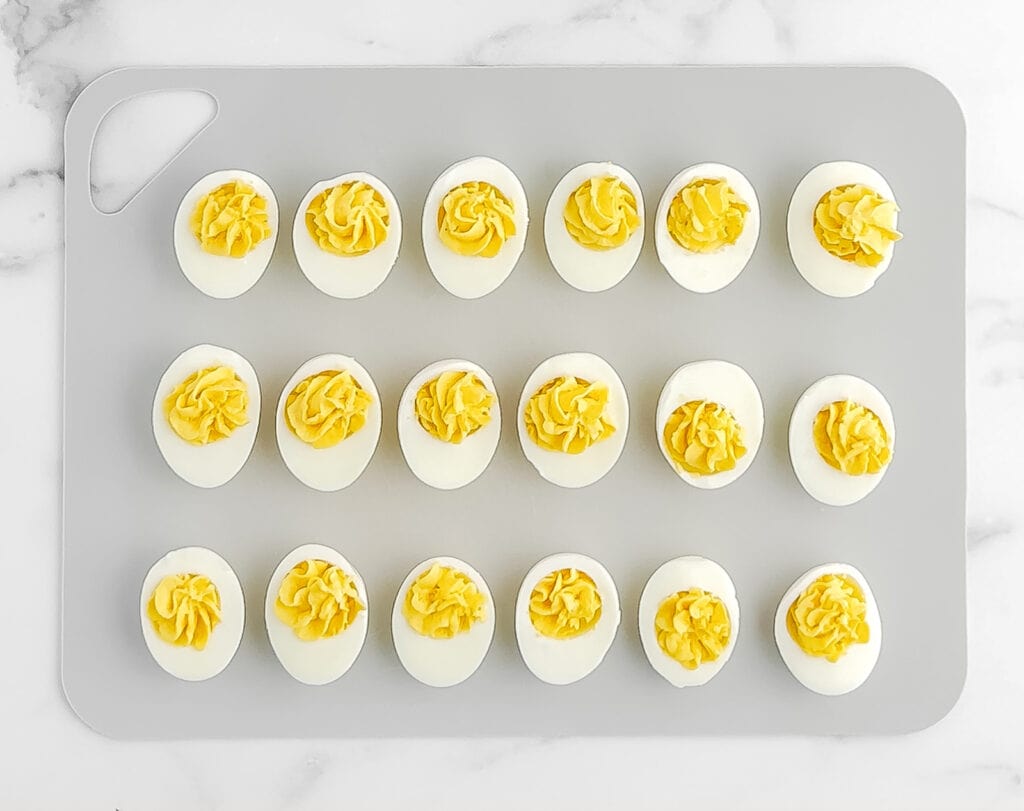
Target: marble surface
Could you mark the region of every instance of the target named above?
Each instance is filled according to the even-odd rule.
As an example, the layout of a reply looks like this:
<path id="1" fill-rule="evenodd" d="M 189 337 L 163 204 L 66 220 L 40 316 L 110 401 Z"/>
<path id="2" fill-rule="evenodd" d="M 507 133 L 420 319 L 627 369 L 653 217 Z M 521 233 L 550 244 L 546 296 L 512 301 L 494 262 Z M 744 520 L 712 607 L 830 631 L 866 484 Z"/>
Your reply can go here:
<path id="1" fill-rule="evenodd" d="M 701 808 L 799 808 L 827 800 L 828 808 L 1024 809 L 1024 652 L 1019 578 L 1024 568 L 1024 501 L 1016 459 L 1024 450 L 1024 434 L 1014 425 L 1024 406 L 1024 189 L 1015 179 L 1024 129 L 1019 83 L 1024 73 L 1024 51 L 1014 35 L 1024 14 L 1017 0 L 957 3 L 946 0 L 866 0 L 856 5 L 800 0 L 524 0 L 491 9 L 468 0 L 436 0 L 386 12 L 373 0 L 284 3 L 132 2 L 128 0 L 9 0 L 0 6 L 0 420 L 0 563 L 8 612 L 0 663 L 0 806 L 31 809 L 312 809 L 341 802 L 383 807 L 422 802 L 438 791 L 438 778 L 467 788 L 489 808 L 511 808 L 566 793 L 574 806 L 701 804 Z M 101 738 L 73 718 L 60 693 L 58 673 L 62 122 L 69 104 L 83 84 L 112 67 L 135 64 L 510 64 L 593 63 L 907 63 L 933 72 L 959 96 L 969 124 L 969 199 L 968 318 L 970 671 L 962 699 L 945 720 L 920 734 L 886 739 L 502 740 L 117 743 Z M 128 140 L 96 173 L 98 196 L 116 202 L 147 157 Z M 822 114 L 870 113 L 871 99 L 851 99 Z"/>

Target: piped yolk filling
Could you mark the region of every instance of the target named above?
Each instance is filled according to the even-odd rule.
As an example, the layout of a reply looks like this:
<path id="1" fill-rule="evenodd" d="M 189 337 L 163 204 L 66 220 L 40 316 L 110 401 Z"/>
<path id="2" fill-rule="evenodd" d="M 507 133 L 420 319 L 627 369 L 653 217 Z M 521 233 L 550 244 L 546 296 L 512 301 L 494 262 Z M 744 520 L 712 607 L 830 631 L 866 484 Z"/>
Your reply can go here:
<path id="1" fill-rule="evenodd" d="M 869 641 L 870 631 L 866 618 L 867 608 L 863 593 L 858 583 L 846 575 L 825 574 L 815 580 L 794 601 L 787 612 L 786 623 L 790 636 L 805 653 L 835 663 L 855 644 L 863 644 Z"/>
<path id="2" fill-rule="evenodd" d="M 485 613 L 485 598 L 474 582 L 463 572 L 435 563 L 415 579 L 405 595 L 402 612 L 410 627 L 420 635 L 436 639 L 450 639 L 471 629 L 472 625 L 484 619 Z"/>
<path id="3" fill-rule="evenodd" d="M 539 446 L 545 449 L 578 455 L 594 444 L 608 438 L 616 430 L 606 414 L 609 397 L 608 386 L 599 382 L 592 382 L 573 376 L 561 376 L 546 382 L 527 402 L 523 415 L 528 436 Z"/>
<path id="4" fill-rule="evenodd" d="M 221 602 L 219 593 L 214 583 L 207 576 L 191 573 L 183 573 L 164 577 L 156 586 L 147 605 L 147 615 L 157 636 L 165 642 L 177 646 L 187 646 L 199 651 L 204 650 L 215 628 L 221 620 Z"/>
<path id="5" fill-rule="evenodd" d="M 529 616 L 534 628 L 544 636 L 556 639 L 566 639 L 575 637 L 590 631 L 601 618 L 602 600 L 595 583 L 588 574 L 573 568 L 566 568 L 551 572 L 539 581 L 532 590 L 529 602 Z"/>
<path id="6" fill-rule="evenodd" d="M 279 588 L 274 605 L 274 614 L 304 642 L 334 637 L 348 628 L 365 607 L 361 601 L 353 578 L 339 567 L 321 559 L 308 559 L 297 564 L 286 574 Z"/>

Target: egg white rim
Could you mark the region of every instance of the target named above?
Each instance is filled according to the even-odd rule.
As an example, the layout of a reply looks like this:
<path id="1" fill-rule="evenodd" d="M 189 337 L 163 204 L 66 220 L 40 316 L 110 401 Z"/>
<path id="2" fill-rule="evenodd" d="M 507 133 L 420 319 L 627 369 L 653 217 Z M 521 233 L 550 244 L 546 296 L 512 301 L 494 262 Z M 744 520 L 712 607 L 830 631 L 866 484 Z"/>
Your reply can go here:
<path id="1" fill-rule="evenodd" d="M 586 555 L 575 553 L 558 553 L 544 558 L 532 567 L 523 579 L 517 598 L 515 609 L 515 631 L 519 651 L 528 669 L 540 680 L 552 685 L 563 686 L 582 680 L 600 666 L 614 641 L 622 617 L 617 589 L 611 574 L 600 562 Z M 553 639 L 540 634 L 533 625 L 529 615 L 529 604 L 532 591 L 540 580 L 551 572 L 572 567 L 586 574 L 593 580 L 601 599 L 601 616 L 592 628 L 578 636 L 566 639 Z"/>
<path id="2" fill-rule="evenodd" d="M 401 396 L 397 417 L 398 437 L 403 456 L 409 468 L 421 482 L 437 489 L 450 490 L 466 486 L 478 478 L 491 463 L 499 443 L 501 428 L 501 416 L 499 398 L 492 378 L 480 365 L 461 359 L 449 359 L 435 362 L 422 369 L 412 378 Z M 466 371 L 475 374 L 495 398 L 490 410 L 490 422 L 457 444 L 445 442 L 432 436 L 423 429 L 416 416 L 415 399 L 421 386 L 446 371 Z M 461 464 L 469 468 L 469 475 L 457 475 L 455 470 Z"/>
<path id="3" fill-rule="evenodd" d="M 838 258 L 821 246 L 813 231 L 814 211 L 818 202 L 825 193 L 838 186 L 859 183 L 869 186 L 886 199 L 895 201 L 895 195 L 882 175 L 868 165 L 847 161 L 821 163 L 813 168 L 801 179 L 792 196 L 787 216 L 787 236 L 792 260 L 802 277 L 814 288 L 825 295 L 840 298 L 857 296 L 869 290 L 890 265 L 895 247 L 891 245 L 879 265 L 873 268 L 861 266 Z"/>
<path id="4" fill-rule="evenodd" d="M 891 407 L 881 391 L 864 379 L 849 374 L 838 374 L 821 378 L 806 389 L 794 406 L 789 427 L 789 447 L 791 463 L 795 474 L 801 485 L 808 494 L 823 504 L 839 507 L 853 504 L 869 495 L 880 483 L 895 459 L 896 428 Z M 880 420 L 887 433 L 891 455 L 890 461 L 877 473 L 852 476 L 835 469 L 822 459 L 814 444 L 813 423 L 819 411 L 833 402 L 850 399 L 870 409 Z"/>
<path id="5" fill-rule="evenodd" d="M 240 296 L 256 284 L 268 267 L 278 237 L 279 208 L 273 190 L 263 178 L 249 171 L 235 169 L 212 172 L 201 178 L 186 192 L 177 209 L 173 229 L 173 242 L 178 265 L 186 279 L 202 293 L 217 299 L 228 299 Z M 213 255 L 203 250 L 193 234 L 189 223 L 192 213 L 201 197 L 221 185 L 232 180 L 243 180 L 267 201 L 267 213 L 271 234 L 244 257 L 236 258 Z M 201 263 L 212 269 L 212 276 L 196 272 L 196 267 Z"/>
<path id="6" fill-rule="evenodd" d="M 551 263 L 562 279 L 573 287 L 584 292 L 598 292 L 610 289 L 623 280 L 634 267 L 642 248 L 646 223 L 642 189 L 634 176 L 622 167 L 610 162 L 590 162 L 574 167 L 563 176 L 552 192 L 546 207 L 544 221 L 545 246 Z M 623 245 L 606 250 L 591 250 L 577 243 L 566 230 L 563 214 L 566 203 L 571 194 L 589 178 L 610 176 L 620 179 L 635 196 L 640 225 Z"/>
<path id="7" fill-rule="evenodd" d="M 370 607 L 364 582 L 356 568 L 337 550 L 320 544 L 305 544 L 291 551 L 282 559 L 269 580 L 265 598 L 264 615 L 269 641 L 278 660 L 288 674 L 301 683 L 317 686 L 333 682 L 349 671 L 360 654 L 366 637 Z M 358 613 L 349 626 L 333 637 L 305 642 L 277 617 L 274 607 L 283 580 L 293 567 L 308 559 L 323 560 L 343 570 L 352 580 L 364 609 Z"/>
<path id="8" fill-rule="evenodd" d="M 848 693 L 860 687 L 872 673 L 880 653 L 882 642 L 882 623 L 876 600 L 864 575 L 850 564 L 832 563 L 815 567 L 801 575 L 783 595 L 776 612 L 774 628 L 777 647 L 784 662 L 796 680 L 815 693 L 826 696 L 836 696 Z M 786 623 L 786 617 L 790 606 L 804 589 L 819 577 L 826 574 L 847 575 L 856 581 L 864 595 L 866 607 L 865 619 L 869 627 L 869 642 L 850 645 L 838 662 L 832 663 L 823 657 L 812 656 L 804 652 L 790 636 Z"/>
<path id="9" fill-rule="evenodd" d="M 487 583 L 479 572 L 460 559 L 446 556 L 427 558 L 412 569 L 401 585 L 395 600 L 392 615 L 392 636 L 396 652 L 404 668 L 416 680 L 430 687 L 450 687 L 462 683 L 476 672 L 489 651 L 495 629 L 495 605 Z M 468 631 L 449 639 L 436 639 L 418 634 L 407 622 L 402 611 L 405 595 L 416 578 L 436 563 L 460 571 L 472 580 L 485 598 L 485 617 L 473 624 Z M 451 663 L 453 659 L 461 659 L 465 667 L 453 675 L 444 665 Z M 412 663 L 414 659 L 429 662 L 426 669 Z"/>
<path id="10" fill-rule="evenodd" d="M 506 280 L 515 267 L 523 251 L 529 222 L 527 197 L 519 179 L 509 167 L 494 158 L 479 156 L 460 161 L 446 168 L 431 186 L 424 204 L 421 227 L 423 246 L 427 262 L 436 280 L 450 293 L 462 299 L 476 299 L 494 291 Z M 506 241 L 497 255 L 490 258 L 459 255 L 449 249 L 440 239 L 437 228 L 437 213 L 446 194 L 456 186 L 473 181 L 487 182 L 496 187 L 512 204 L 516 233 Z"/>
<path id="11" fill-rule="evenodd" d="M 668 184 L 659 202 L 654 230 L 655 245 L 661 264 L 677 284 L 695 293 L 711 293 L 722 289 L 734 281 L 746 267 L 756 247 L 760 230 L 760 211 L 755 189 L 742 172 L 730 166 L 717 163 L 701 163 L 683 169 Z M 735 243 L 708 254 L 691 252 L 679 245 L 669 233 L 667 225 L 668 212 L 673 199 L 688 183 L 701 178 L 724 179 L 749 207 L 740 236 Z"/>
<path id="12" fill-rule="evenodd" d="M 328 353 L 311 358 L 298 368 L 285 385 L 279 398 L 275 419 L 277 442 L 282 459 L 294 477 L 310 488 L 324 492 L 334 492 L 350 486 L 362 475 L 375 453 L 381 431 L 382 411 L 379 394 L 372 377 L 366 369 L 353 358 L 340 354 Z M 364 390 L 371 395 L 372 401 L 367 410 L 365 424 L 357 431 L 330 448 L 317 449 L 299 439 L 288 427 L 285 417 L 285 405 L 289 394 L 305 378 L 326 370 L 349 371 Z M 337 470 L 337 460 L 356 459 L 354 464 L 341 466 L 342 470 Z M 310 468 L 318 472 L 311 475 Z"/>
<path id="13" fill-rule="evenodd" d="M 757 454 L 763 437 L 764 423 L 764 407 L 757 384 L 741 366 L 723 360 L 705 360 L 685 364 L 677 369 L 666 382 L 659 398 L 656 414 L 656 428 L 658 444 L 663 456 L 673 472 L 688 484 L 701 489 L 718 489 L 735 481 L 751 466 Z M 709 400 L 727 408 L 733 415 L 743 430 L 746 453 L 736 461 L 734 468 L 701 477 L 676 467 L 665 445 L 664 427 L 673 410 L 691 400 Z"/>
<path id="14" fill-rule="evenodd" d="M 638 615 L 639 633 L 644 651 L 653 669 L 674 687 L 688 687 L 704 685 L 720 672 L 730 659 L 740 633 L 740 610 L 733 581 L 724 568 L 712 560 L 699 556 L 683 556 L 664 562 L 648 579 L 640 598 Z M 716 660 L 701 663 L 696 670 L 690 671 L 665 653 L 658 644 L 655 629 L 655 621 L 660 604 L 671 595 L 692 588 L 699 588 L 716 596 L 724 603 L 730 622 L 730 636 L 723 651 Z"/>
<path id="15" fill-rule="evenodd" d="M 401 245 L 402 227 L 401 213 L 397 200 L 387 185 L 375 175 L 360 171 L 343 174 L 331 179 L 319 181 L 312 186 L 300 202 L 293 221 L 292 238 L 295 259 L 308 281 L 325 294 L 342 299 L 356 299 L 367 295 L 377 289 L 388 277 L 397 259 Z M 310 235 L 305 222 L 306 211 L 314 198 L 323 191 L 348 182 L 364 182 L 376 189 L 381 195 L 388 209 L 389 223 L 385 240 L 368 253 L 358 256 L 341 256 L 322 250 Z"/>
<path id="16" fill-rule="evenodd" d="M 140 596 L 140 614 L 142 633 L 147 647 L 155 662 L 166 672 L 184 681 L 204 681 L 217 675 L 225 669 L 234 657 L 240 643 L 244 626 L 245 607 L 242 590 L 235 572 L 223 557 L 207 548 L 192 546 L 170 551 L 152 565 L 143 580 Z M 208 577 L 217 589 L 221 603 L 221 621 L 214 627 L 204 650 L 200 651 L 190 646 L 177 646 L 166 642 L 157 635 L 147 615 L 148 602 L 155 588 L 164 577 L 175 574 L 198 574 Z M 194 565 L 197 560 L 203 561 L 203 565 Z"/>
<path id="17" fill-rule="evenodd" d="M 537 366 L 526 381 L 517 407 L 516 422 L 521 447 L 527 459 L 544 479 L 556 485 L 568 488 L 578 488 L 588 486 L 603 478 L 615 465 L 620 457 L 625 444 L 629 425 L 629 412 L 628 397 L 624 384 L 613 367 L 597 354 L 582 352 L 569 352 L 550 357 Z M 581 453 L 575 455 L 540 448 L 528 435 L 524 418 L 525 406 L 536 391 L 551 379 L 571 375 L 591 381 L 603 382 L 610 388 L 606 412 L 615 430 L 608 438 L 591 446 Z"/>
<path id="18" fill-rule="evenodd" d="M 226 348 L 208 344 L 199 344 L 183 351 L 174 359 L 161 376 L 154 395 L 152 421 L 154 437 L 160 453 L 171 470 L 183 480 L 202 488 L 218 487 L 230 481 L 243 467 L 251 454 L 257 434 L 261 407 L 261 396 L 259 382 L 252 365 L 238 353 Z M 248 423 L 237 428 L 227 437 L 206 445 L 193 445 L 184 440 L 173 431 L 163 411 L 163 403 L 179 384 L 192 374 L 205 368 L 222 365 L 231 368 L 246 386 L 249 402 L 247 409 Z"/>

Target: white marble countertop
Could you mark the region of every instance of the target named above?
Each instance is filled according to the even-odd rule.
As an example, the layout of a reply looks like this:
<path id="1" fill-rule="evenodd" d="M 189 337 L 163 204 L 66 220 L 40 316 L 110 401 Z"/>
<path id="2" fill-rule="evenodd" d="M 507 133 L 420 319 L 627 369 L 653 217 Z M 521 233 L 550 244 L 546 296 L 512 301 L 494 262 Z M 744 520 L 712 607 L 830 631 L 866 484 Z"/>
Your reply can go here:
<path id="1" fill-rule="evenodd" d="M 0 805 L 14 809 L 315 809 L 327 802 L 390 808 L 437 792 L 437 777 L 471 790 L 466 796 L 490 809 L 551 801 L 562 793 L 576 806 L 697 803 L 703 808 L 795 808 L 825 803 L 834 810 L 875 808 L 1024 809 L 1024 617 L 1019 582 L 1024 566 L 1024 498 L 1014 459 L 1024 451 L 1024 433 L 1013 422 L 1024 413 L 1024 192 L 1016 173 L 1022 168 L 1024 51 L 1016 34 L 1024 17 L 1018 0 L 958 3 L 947 0 L 865 0 L 858 4 L 790 0 L 521 0 L 491 10 L 467 0 L 435 0 L 388 12 L 376 1 L 139 3 L 128 0 L 11 0 L 0 6 L 0 342 L 3 348 L 0 449 L 0 563 L 8 612 L 0 664 Z M 968 394 L 970 418 L 968 523 L 970 670 L 963 698 L 945 720 L 920 734 L 886 739 L 475 740 L 120 743 L 101 738 L 74 718 L 61 696 L 58 675 L 62 122 L 69 104 L 82 85 L 110 68 L 135 64 L 508 64 L 593 63 L 904 63 L 928 70 L 947 83 L 963 104 L 969 131 Z M 123 164 L 99 183 L 115 194 L 126 170 Z M 870 99 L 855 99 L 848 104 L 870 115 Z"/>

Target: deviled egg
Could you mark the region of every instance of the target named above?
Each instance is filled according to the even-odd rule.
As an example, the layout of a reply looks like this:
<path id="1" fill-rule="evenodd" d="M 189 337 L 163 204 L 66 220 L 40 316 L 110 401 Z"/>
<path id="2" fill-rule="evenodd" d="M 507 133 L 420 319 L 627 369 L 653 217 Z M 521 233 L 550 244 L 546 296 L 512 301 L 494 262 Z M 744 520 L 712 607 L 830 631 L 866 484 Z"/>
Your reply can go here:
<path id="1" fill-rule="evenodd" d="M 425 202 L 422 221 L 422 238 L 427 262 L 437 281 L 452 294 L 464 299 L 479 298 L 495 290 L 511 273 L 523 250 L 529 220 L 526 194 L 518 178 L 506 165 L 490 157 L 474 157 L 459 162 L 446 169 L 432 185 Z"/>
<path id="2" fill-rule="evenodd" d="M 278 224 L 278 205 L 272 189 L 261 177 L 244 170 L 225 170 L 211 173 L 200 179 L 187 191 L 176 212 L 173 231 L 174 248 L 180 268 L 189 282 L 206 295 L 220 299 L 234 298 L 249 290 L 262 276 L 268 265 L 276 243 Z"/>
<path id="3" fill-rule="evenodd" d="M 666 460 L 680 478 L 689 484 L 702 489 L 716 489 L 735 481 L 749 468 L 759 450 L 764 428 L 764 413 L 762 400 L 756 384 L 746 371 L 734 364 L 719 360 L 709 360 L 686 364 L 675 371 L 664 385 L 657 407 L 656 424 L 659 446 Z"/>
<path id="4" fill-rule="evenodd" d="M 567 283 L 581 291 L 592 292 L 607 290 L 620 282 L 635 265 L 643 244 L 644 230 L 644 205 L 640 185 L 628 171 L 612 162 L 584 163 L 570 170 L 557 184 L 548 202 L 545 214 L 544 231 L 547 252 L 554 268 Z"/>
<path id="5" fill-rule="evenodd" d="M 544 479 L 561 487 L 576 488 L 591 485 L 608 473 L 621 455 L 628 431 L 629 409 L 625 387 L 612 366 L 599 356 L 588 353 L 568 353 L 551 357 L 541 363 L 527 379 L 518 406 L 517 428 L 521 446 L 527 459 Z"/>
<path id="6" fill-rule="evenodd" d="M 185 350 L 171 363 L 159 381 L 153 402 L 152 421 L 155 440 L 164 460 L 178 476 L 196 486 L 210 488 L 223 485 L 236 475 L 248 459 L 254 444 L 260 412 L 260 388 L 254 369 L 244 357 L 229 349 L 204 343 Z"/>
<path id="7" fill-rule="evenodd" d="M 307 279 L 321 291 L 336 298 L 353 299 L 367 295 L 381 285 L 389 274 L 398 256 L 402 233 L 401 215 L 397 201 L 385 183 L 373 175 L 363 172 L 351 172 L 313 185 L 299 204 L 293 224 L 292 239 L 296 260 Z"/>
<path id="8" fill-rule="evenodd" d="M 754 188 L 742 173 L 732 167 L 715 163 L 704 163 L 685 168 L 670 181 L 659 203 L 654 231 L 656 248 L 660 261 L 672 278 L 683 287 L 697 293 L 715 292 L 730 284 L 743 270 L 751 258 L 759 236 L 760 220 L 759 206 Z"/>
<path id="9" fill-rule="evenodd" d="M 525 664 L 536 677 L 549 684 L 564 685 L 579 681 L 598 667 L 612 644 L 620 621 L 620 611 L 617 590 L 610 574 L 599 562 L 588 556 L 572 553 L 564 553 L 545 557 L 525 575 L 516 603 L 515 628 L 518 645 Z"/>
<path id="10" fill-rule="evenodd" d="M 878 486 L 889 467 L 894 451 L 896 432 L 892 410 L 884 395 L 873 385 L 858 377 L 844 374 L 824 377 L 813 384 L 801 395 L 794 408 L 789 426 L 789 449 L 794 472 L 807 493 L 822 503 L 833 506 L 846 506 L 861 500 Z"/>
<path id="11" fill-rule="evenodd" d="M 282 459 L 295 477 L 310 488 L 326 492 L 335 491 L 348 487 L 362 474 L 374 453 L 379 439 L 382 419 L 379 394 L 369 372 L 353 358 L 338 354 L 325 354 L 310 359 L 300 366 L 285 385 L 278 402 L 276 421 L 277 440 Z"/>
<path id="12" fill-rule="evenodd" d="M 816 567 L 802 575 L 783 596 L 775 617 L 775 638 L 781 657 L 795 678 L 811 691 L 828 696 L 842 695 L 859 687 L 870 675 L 879 657 L 882 638 L 881 621 L 877 604 L 864 576 L 853 565 L 833 563 Z"/>
<path id="13" fill-rule="evenodd" d="M 865 164 L 846 161 L 819 164 L 806 174 L 794 191 L 788 211 L 787 228 L 790 251 L 795 267 L 809 284 L 820 292 L 833 297 L 852 297 L 866 292 L 889 267 L 895 242 L 902 238 L 897 229 L 898 209 L 893 191 L 880 173 Z"/>
<path id="14" fill-rule="evenodd" d="M 219 554 L 202 547 L 187 547 L 171 551 L 152 565 L 143 581 L 140 598 L 140 610 L 142 634 L 149 651 L 159 666 L 171 675 L 186 681 L 202 681 L 217 675 L 229 664 L 239 646 L 244 625 L 244 599 L 238 579 L 231 567 Z"/>
<path id="15" fill-rule="evenodd" d="M 297 548 L 284 557 L 270 578 L 265 601 L 265 621 L 271 646 L 285 670 L 295 679 L 305 684 L 321 685 L 333 682 L 349 670 L 360 653 L 366 636 L 368 623 L 368 602 L 364 582 L 356 569 L 337 550 L 318 544 L 307 544 Z"/>
<path id="16" fill-rule="evenodd" d="M 727 663 L 735 646 L 740 626 L 739 607 L 733 582 L 726 571 L 716 563 L 700 556 L 684 556 L 666 562 L 653 573 L 642 592 L 639 607 L 639 631 L 645 653 L 655 671 L 675 687 L 701 686 L 711 680 Z"/>
<path id="17" fill-rule="evenodd" d="M 392 633 L 396 653 L 407 672 L 423 684 L 434 687 L 449 687 L 463 682 L 476 671 L 484 659 L 492 641 L 495 624 L 495 610 L 490 592 L 481 574 L 461 560 L 450 557 L 439 557 L 426 560 L 414 568 L 403 582 L 395 601 L 392 617 Z"/>
<path id="18" fill-rule="evenodd" d="M 444 490 L 456 489 L 470 483 L 483 473 L 493 457 L 500 437 L 501 425 L 500 407 L 493 380 L 482 367 L 466 360 L 450 359 L 431 364 L 416 374 L 403 392 L 398 408 L 398 434 L 402 452 L 412 472 L 427 485 Z"/>

